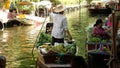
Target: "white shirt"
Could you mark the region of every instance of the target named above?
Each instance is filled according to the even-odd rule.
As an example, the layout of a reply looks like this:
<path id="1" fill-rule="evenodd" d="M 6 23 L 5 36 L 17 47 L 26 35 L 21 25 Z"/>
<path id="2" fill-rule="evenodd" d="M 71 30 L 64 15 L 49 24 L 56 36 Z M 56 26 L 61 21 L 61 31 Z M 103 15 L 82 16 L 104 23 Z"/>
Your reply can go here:
<path id="1" fill-rule="evenodd" d="M 0 11 L 0 21 L 3 23 L 7 23 L 8 19 L 7 18 L 7 13 L 9 12 L 5 12 L 1 10 Z"/>
<path id="2" fill-rule="evenodd" d="M 64 38 L 65 36 L 65 31 L 68 30 L 68 26 L 67 28 L 68 24 L 67 26 L 67 20 L 66 16 L 65 16 L 61 14 L 58 14 L 52 13 L 50 14 L 53 20 L 53 24 L 52 35 L 53 37 L 57 38 L 61 39 L 59 38 Z"/>

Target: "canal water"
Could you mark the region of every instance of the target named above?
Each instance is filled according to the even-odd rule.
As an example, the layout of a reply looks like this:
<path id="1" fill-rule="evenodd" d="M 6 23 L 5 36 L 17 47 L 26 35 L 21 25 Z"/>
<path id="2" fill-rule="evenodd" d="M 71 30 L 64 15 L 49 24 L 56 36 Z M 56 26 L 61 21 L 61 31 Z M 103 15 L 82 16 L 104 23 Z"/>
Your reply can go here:
<path id="1" fill-rule="evenodd" d="M 40 25 L 42 24 L 37 24 L 39 23 L 35 24 L 34 24 L 30 26 L 17 26 L 9 28 L 6 28 L 2 31 L 1 29 L 0 34 L 0 54 L 4 55 L 6 57 L 7 61 L 6 66 L 7 64 L 6 68 L 35 68 L 35 63 L 37 63 L 33 60 L 32 53 L 32 49 L 34 45 L 35 41 L 40 29 Z M 84 9 L 82 9 L 78 12 L 80 12 L 80 22 L 84 22 L 84 23 L 88 22 L 88 25 L 90 21 L 91 22 L 95 21 L 98 17 L 90 17 L 88 14 L 88 12 L 86 8 Z M 73 14 L 72 16 L 74 16 Z"/>
<path id="2" fill-rule="evenodd" d="M 6 28 L 2 31 L 1 29 L 0 34 L 0 54 L 4 55 L 6 57 L 7 61 L 6 65 L 8 66 L 5 68 L 35 68 L 35 61 L 33 61 L 32 54 L 32 49 L 35 42 L 35 41 L 40 29 L 40 25 L 42 24 L 38 23 L 36 24 L 34 24 L 30 26 L 17 26 L 9 28 Z"/>

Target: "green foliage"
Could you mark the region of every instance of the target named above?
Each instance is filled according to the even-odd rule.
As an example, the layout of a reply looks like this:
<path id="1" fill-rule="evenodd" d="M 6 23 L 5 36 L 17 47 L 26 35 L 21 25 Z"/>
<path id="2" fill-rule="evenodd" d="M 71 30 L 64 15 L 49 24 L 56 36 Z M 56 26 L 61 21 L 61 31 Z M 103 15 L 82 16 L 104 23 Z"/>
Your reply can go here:
<path id="1" fill-rule="evenodd" d="M 92 24 L 90 27 L 89 25 L 86 29 L 86 31 L 89 35 L 89 33 L 92 33 L 93 28 Z"/>
<path id="2" fill-rule="evenodd" d="M 101 42 L 101 39 L 97 37 L 91 37 L 93 36 L 89 37 L 88 42 Z"/>
<path id="3" fill-rule="evenodd" d="M 51 43 L 52 42 L 52 38 L 51 35 L 44 33 L 46 32 L 41 32 L 38 38 L 37 39 L 37 47 L 43 44 L 44 43 Z"/>
<path id="4" fill-rule="evenodd" d="M 80 0 L 63 0 L 60 2 L 66 5 L 75 4 L 79 4 L 80 2 Z"/>
<path id="5" fill-rule="evenodd" d="M 5 3 L 0 3 L 0 8 L 2 8 L 4 4 Z"/>
<path id="6" fill-rule="evenodd" d="M 91 37 L 92 32 L 93 28 L 93 26 L 88 26 L 86 29 L 88 39 L 90 37 Z"/>
<path id="7" fill-rule="evenodd" d="M 76 52 L 76 44 L 74 43 L 70 44 L 67 44 L 64 48 L 64 45 L 63 44 L 59 44 L 56 46 L 54 46 L 50 45 L 46 47 L 46 50 L 47 52 L 52 51 L 62 54 L 70 54 L 74 55 Z"/>
<path id="8" fill-rule="evenodd" d="M 56 3 L 57 4 L 55 5 L 60 4 L 62 3 L 58 0 L 49 0 L 52 2 Z"/>
<path id="9" fill-rule="evenodd" d="M 72 4 L 79 4 L 80 2 L 80 0 L 50 0 L 51 2 L 55 2 L 57 4 L 63 4 L 67 5 Z"/>
<path id="10" fill-rule="evenodd" d="M 47 52 L 53 49 L 51 48 L 54 46 L 49 45 L 51 46 L 47 46 L 46 49 Z"/>
<path id="11" fill-rule="evenodd" d="M 72 54 L 74 55 L 76 52 L 76 44 L 74 43 L 70 44 L 69 44 L 65 47 L 67 52 L 65 53 Z"/>
<path id="12" fill-rule="evenodd" d="M 60 45 L 54 46 L 51 45 L 46 48 L 47 52 L 51 51 L 51 50 L 58 53 L 62 53 L 62 54 L 66 53 L 66 47 L 65 49 L 64 45 L 58 44 Z"/>
<path id="13" fill-rule="evenodd" d="M 64 53 L 62 54 L 66 53 L 66 48 L 64 48 L 64 45 L 56 45 L 58 46 L 53 46 L 53 50 L 59 53 Z"/>

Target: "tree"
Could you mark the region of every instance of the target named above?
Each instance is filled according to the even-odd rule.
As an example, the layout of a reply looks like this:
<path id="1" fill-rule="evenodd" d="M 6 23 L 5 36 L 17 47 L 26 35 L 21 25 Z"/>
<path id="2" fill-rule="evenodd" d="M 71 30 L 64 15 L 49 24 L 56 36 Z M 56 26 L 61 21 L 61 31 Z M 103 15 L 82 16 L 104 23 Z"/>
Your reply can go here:
<path id="1" fill-rule="evenodd" d="M 51 2 L 55 2 L 57 4 L 55 5 L 62 3 L 58 0 L 50 0 Z"/>

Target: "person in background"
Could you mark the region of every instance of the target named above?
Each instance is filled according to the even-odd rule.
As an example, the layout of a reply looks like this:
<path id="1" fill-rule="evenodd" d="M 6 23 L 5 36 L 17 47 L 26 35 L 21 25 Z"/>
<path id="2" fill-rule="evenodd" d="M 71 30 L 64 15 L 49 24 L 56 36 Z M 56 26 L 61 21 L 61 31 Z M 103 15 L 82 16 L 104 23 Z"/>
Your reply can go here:
<path id="1" fill-rule="evenodd" d="M 7 21 L 7 11 L 4 7 L 0 7 L 0 29 L 4 30 L 4 26 L 6 21 Z"/>
<path id="2" fill-rule="evenodd" d="M 50 13 L 51 11 L 50 15 L 52 18 L 53 24 L 52 35 L 51 33 L 52 37 L 52 45 L 55 45 L 53 44 L 57 42 L 58 43 L 64 43 L 64 39 L 66 35 L 67 32 L 69 39 L 70 40 L 72 40 L 72 37 L 69 31 L 68 27 L 67 18 L 64 14 L 64 12 L 66 8 L 61 4 L 58 5 L 54 8 L 55 5 L 53 3 L 50 9 Z"/>
<path id="3" fill-rule="evenodd" d="M 110 30 L 111 29 L 106 30 L 101 26 L 103 26 L 103 22 L 102 19 L 97 19 L 97 20 L 93 27 L 92 36 L 98 37 L 102 39 L 108 39 L 109 41 L 110 37 L 108 33 Z"/>
<path id="4" fill-rule="evenodd" d="M 13 20 L 13 17 L 14 19 L 12 12 L 14 11 L 10 9 L 8 14 L 7 17 L 9 20 Z"/>
<path id="5" fill-rule="evenodd" d="M 10 9 L 8 14 L 7 17 L 8 18 L 7 27 L 12 27 L 16 25 L 18 25 L 18 26 L 23 24 L 19 21 L 17 20 L 16 19 L 17 13 L 16 9 Z"/>
<path id="6" fill-rule="evenodd" d="M 15 17 L 16 19 L 17 14 L 17 10 L 15 9 L 14 8 L 12 14 L 14 19 Z"/>
<path id="7" fill-rule="evenodd" d="M 2 17 L 0 15 L 0 29 L 2 29 Z M 4 13 L 3 12 L 2 7 L 0 7 L 0 14 Z"/>
<path id="8" fill-rule="evenodd" d="M 12 20 L 16 18 L 17 14 L 17 13 L 16 9 L 10 9 L 8 14 L 7 17 L 9 20 Z"/>
<path id="9" fill-rule="evenodd" d="M 71 68 L 88 68 L 87 62 L 85 60 L 82 56 L 76 56 L 72 58 L 71 61 Z"/>
<path id="10" fill-rule="evenodd" d="M 6 68 L 6 57 L 0 54 L 0 68 Z"/>
<path id="11" fill-rule="evenodd" d="M 106 12 L 108 15 L 112 13 L 112 8 L 111 10 L 110 5 L 106 4 L 105 6 L 106 8 Z"/>
<path id="12" fill-rule="evenodd" d="M 107 23 L 107 27 L 110 28 L 112 27 L 112 14 L 109 14 Z"/>
<path id="13" fill-rule="evenodd" d="M 99 6 L 96 8 L 102 8 L 102 4 L 100 3 L 99 2 L 97 6 Z"/>
<path id="14" fill-rule="evenodd" d="M 2 19 L 0 19 L 0 29 L 4 28 L 3 27 Z"/>
<path id="15" fill-rule="evenodd" d="M 120 3 L 118 3 L 117 10 L 120 10 Z"/>

